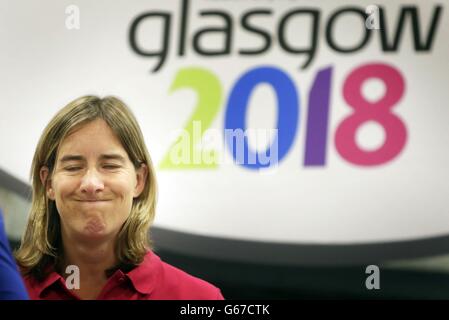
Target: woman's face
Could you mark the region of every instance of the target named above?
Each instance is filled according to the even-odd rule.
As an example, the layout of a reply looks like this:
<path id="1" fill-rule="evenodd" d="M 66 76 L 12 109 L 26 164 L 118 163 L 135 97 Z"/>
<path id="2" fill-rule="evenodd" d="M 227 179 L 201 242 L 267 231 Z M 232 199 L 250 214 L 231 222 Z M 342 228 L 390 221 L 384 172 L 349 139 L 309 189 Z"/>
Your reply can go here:
<path id="1" fill-rule="evenodd" d="M 80 241 L 99 240 L 113 240 L 130 214 L 133 198 L 139 196 L 144 187 L 148 168 L 144 164 L 139 170 L 135 169 L 121 143 L 104 120 L 96 119 L 75 131 L 65 138 L 60 145 L 54 173 L 46 187 L 47 196 L 56 202 L 61 221 L 61 231 L 64 238 L 75 239 Z M 49 170 L 44 166 L 41 170 L 41 180 L 45 181 Z"/>

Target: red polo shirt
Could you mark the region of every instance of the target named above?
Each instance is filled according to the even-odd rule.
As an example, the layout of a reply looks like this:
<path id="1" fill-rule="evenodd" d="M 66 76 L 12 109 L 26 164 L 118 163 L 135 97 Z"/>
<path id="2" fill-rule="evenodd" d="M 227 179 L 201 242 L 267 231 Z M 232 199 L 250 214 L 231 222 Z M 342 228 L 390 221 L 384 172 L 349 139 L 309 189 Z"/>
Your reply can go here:
<path id="1" fill-rule="evenodd" d="M 152 299 L 167 300 L 223 300 L 224 298 L 221 293 L 220 289 L 205 281 L 190 275 L 183 271 L 162 261 L 154 252 L 149 251 L 146 255 L 142 263 L 127 273 L 118 270 L 110 277 L 97 298 L 101 300 L 113 299 L 118 300 L 148 300 Z M 76 294 L 76 290 L 71 291 L 66 288 L 64 278 L 53 270 L 41 283 L 29 276 L 23 278 L 28 292 L 31 299 L 39 300 L 43 299 L 56 300 L 61 300 L 80 299 Z"/>

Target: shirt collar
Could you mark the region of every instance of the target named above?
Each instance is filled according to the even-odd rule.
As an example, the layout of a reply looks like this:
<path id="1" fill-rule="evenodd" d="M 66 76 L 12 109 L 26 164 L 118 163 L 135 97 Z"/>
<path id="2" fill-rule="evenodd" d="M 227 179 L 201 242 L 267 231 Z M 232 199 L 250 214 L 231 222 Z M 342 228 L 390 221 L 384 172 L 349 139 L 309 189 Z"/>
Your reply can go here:
<path id="1" fill-rule="evenodd" d="M 138 265 L 132 270 L 125 274 L 121 270 L 117 270 L 111 278 L 120 278 L 125 276 L 129 279 L 135 290 L 142 294 L 150 294 L 156 287 L 161 274 L 162 266 L 160 258 L 152 251 L 148 251 L 144 258 L 143 262 Z M 64 280 L 52 267 L 48 266 L 48 276 L 42 281 L 33 281 L 32 287 L 35 290 L 39 297 L 41 297 L 45 290 L 53 285 L 59 280 L 65 289 Z"/>
<path id="2" fill-rule="evenodd" d="M 143 262 L 127 273 L 126 275 L 130 280 L 136 291 L 143 294 L 150 294 L 156 287 L 160 278 L 161 271 L 162 265 L 160 258 L 152 251 L 148 251 L 144 258 Z"/>
<path id="3" fill-rule="evenodd" d="M 64 282 L 64 280 L 61 275 L 54 271 L 51 267 L 47 267 L 48 273 L 47 277 L 43 280 L 42 281 L 38 281 L 35 279 L 31 282 L 31 286 L 35 291 L 39 297 L 42 297 L 42 295 L 46 289 L 50 287 L 54 284 L 59 281 Z"/>

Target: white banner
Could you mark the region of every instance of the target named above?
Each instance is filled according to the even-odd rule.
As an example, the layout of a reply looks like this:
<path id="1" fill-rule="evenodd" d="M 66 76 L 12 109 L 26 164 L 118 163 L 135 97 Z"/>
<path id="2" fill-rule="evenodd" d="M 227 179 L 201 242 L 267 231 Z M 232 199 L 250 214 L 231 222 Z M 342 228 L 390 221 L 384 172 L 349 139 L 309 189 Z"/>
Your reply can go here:
<path id="1" fill-rule="evenodd" d="M 420 239 L 449 234 L 449 89 L 449 23 L 446 4 L 429 1 L 378 1 L 374 7 L 370 1 L 332 1 L 310 2 L 281 0 L 115 1 L 58 1 L 2 1 L 0 13 L 2 49 L 0 53 L 0 87 L 2 97 L 0 123 L 0 168 L 26 182 L 37 141 L 45 126 L 56 112 L 73 99 L 86 94 L 118 96 L 128 104 L 138 118 L 155 165 L 160 191 L 155 225 L 163 228 L 214 237 L 299 244 L 349 244 Z"/>

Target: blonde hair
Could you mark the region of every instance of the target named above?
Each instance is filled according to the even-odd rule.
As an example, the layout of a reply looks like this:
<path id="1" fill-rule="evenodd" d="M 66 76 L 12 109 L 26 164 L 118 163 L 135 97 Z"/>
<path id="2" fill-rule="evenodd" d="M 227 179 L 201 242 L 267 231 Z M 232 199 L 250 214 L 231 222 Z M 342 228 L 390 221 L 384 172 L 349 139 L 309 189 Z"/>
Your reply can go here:
<path id="1" fill-rule="evenodd" d="M 49 170 L 48 180 L 52 176 L 59 147 L 64 138 L 74 130 L 98 118 L 103 119 L 117 136 L 135 168 L 138 169 L 142 164 L 146 164 L 148 171 L 144 189 L 138 197 L 134 198 L 130 215 L 120 230 L 115 247 L 115 253 L 120 265 L 136 265 L 143 261 L 144 255 L 152 246 L 149 233 L 149 229 L 154 219 L 157 193 L 157 187 L 153 165 L 145 144 L 143 136 L 137 121 L 128 107 L 118 98 L 109 96 L 102 99 L 95 96 L 85 96 L 74 100 L 58 112 L 46 127 L 38 143 L 34 156 L 30 173 L 32 186 L 32 202 L 26 230 L 22 238 L 21 245 L 15 254 L 17 260 L 25 275 L 29 274 L 42 279 L 49 264 L 53 263 L 55 267 L 59 266 L 63 254 L 61 240 L 60 221 L 55 202 L 47 198 L 45 185 L 40 181 L 40 171 L 43 166 L 47 166 Z"/>

